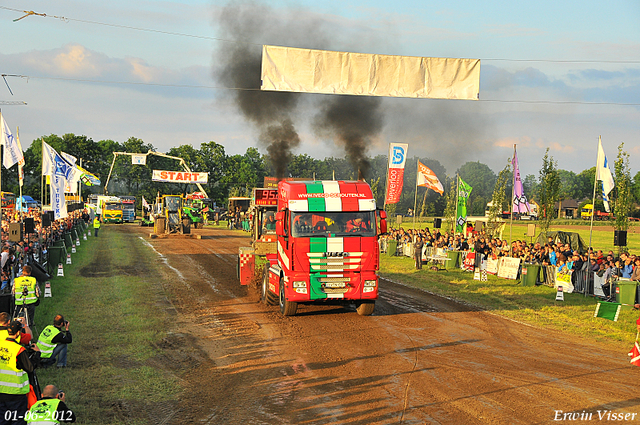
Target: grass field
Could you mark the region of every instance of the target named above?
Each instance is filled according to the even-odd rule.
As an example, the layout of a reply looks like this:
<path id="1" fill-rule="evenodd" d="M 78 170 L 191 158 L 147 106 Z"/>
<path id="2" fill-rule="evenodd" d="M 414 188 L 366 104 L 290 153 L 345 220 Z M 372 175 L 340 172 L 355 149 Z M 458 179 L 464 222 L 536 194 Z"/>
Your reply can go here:
<path id="1" fill-rule="evenodd" d="M 546 286 L 522 286 L 519 280 L 509 280 L 489 275 L 486 282 L 473 280 L 473 274 L 461 270 L 433 271 L 426 267 L 419 271 L 414 269 L 414 261 L 407 257 L 390 257 L 382 254 L 380 272 L 383 277 L 408 284 L 425 290 L 469 303 L 496 314 L 542 328 L 550 328 L 595 340 L 628 347 L 636 337 L 636 326 L 635 322 L 638 317 L 638 311 L 623 309 L 617 322 L 593 317 L 597 299 L 579 294 L 564 294 L 564 301 L 555 301 L 556 289 Z"/>
<path id="2" fill-rule="evenodd" d="M 36 311 L 36 323 L 39 331 L 49 324 L 57 313 L 63 314 L 70 323 L 73 341 L 69 348 L 67 369 L 50 368 L 37 370 L 40 385 L 54 384 L 66 393 L 67 404 L 79 417 L 78 423 L 105 424 L 148 424 L 148 416 L 142 412 L 139 417 L 123 416 L 121 411 L 130 411 L 133 406 L 146 406 L 150 403 L 172 403 L 180 387 L 175 376 L 156 367 L 158 351 L 154 348 L 166 334 L 166 316 L 156 305 L 163 297 L 158 266 L 151 259 L 152 251 L 137 248 L 124 240 L 122 233 L 110 232 L 111 225 L 103 225 L 98 238 L 88 237 L 72 256 L 73 265 L 65 265 L 64 276 L 51 279 L 53 297 L 43 299 Z"/>

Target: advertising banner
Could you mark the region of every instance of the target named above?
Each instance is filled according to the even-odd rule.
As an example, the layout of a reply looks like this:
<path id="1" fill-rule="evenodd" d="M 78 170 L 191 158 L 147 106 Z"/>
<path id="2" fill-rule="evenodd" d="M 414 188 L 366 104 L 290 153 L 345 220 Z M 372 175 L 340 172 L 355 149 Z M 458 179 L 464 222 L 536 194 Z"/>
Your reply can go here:
<path id="1" fill-rule="evenodd" d="M 518 272 L 520 264 L 521 258 L 501 257 L 500 259 L 497 276 L 509 279 L 517 279 Z"/>
<path id="2" fill-rule="evenodd" d="M 407 156 L 408 144 L 394 143 L 390 143 L 387 183 L 387 192 L 385 202 L 385 204 L 393 204 L 399 202 L 400 196 L 402 191 L 405 165 Z"/>
<path id="3" fill-rule="evenodd" d="M 183 183 L 194 184 L 198 183 L 203 184 L 207 184 L 208 180 L 208 173 L 204 172 L 185 172 L 173 171 L 157 170 L 153 170 L 152 180 L 160 182 Z"/>

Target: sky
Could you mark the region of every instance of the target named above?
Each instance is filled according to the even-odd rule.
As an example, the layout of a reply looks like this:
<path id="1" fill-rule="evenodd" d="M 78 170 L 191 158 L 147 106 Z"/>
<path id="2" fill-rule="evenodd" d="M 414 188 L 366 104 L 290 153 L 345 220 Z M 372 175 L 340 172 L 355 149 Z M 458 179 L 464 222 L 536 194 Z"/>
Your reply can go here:
<path id="1" fill-rule="evenodd" d="M 640 170 L 640 4 L 637 0 L 564 2 L 462 1 L 297 1 L 228 2 L 185 0 L 180 1 L 0 0 L 0 73 L 9 75 L 0 85 L 0 101 L 25 101 L 27 105 L 0 105 L 3 116 L 14 132 L 18 126 L 23 147 L 44 135 L 74 133 L 97 141 L 107 139 L 123 142 L 130 137 L 140 138 L 164 153 L 174 146 L 214 141 L 224 146 L 227 154 L 242 154 L 252 145 L 267 154 L 259 129 L 237 106 L 238 89 L 221 77 L 234 49 L 242 47 L 251 54 L 259 53 L 263 44 L 395 55 L 481 59 L 480 101 L 423 99 L 379 98 L 375 129 L 366 134 L 365 154 L 387 154 L 389 142 L 409 143 L 408 155 L 440 160 L 451 176 L 466 161 L 486 162 L 496 173 L 504 167 L 517 144 L 521 175 L 538 175 L 546 148 L 561 169 L 579 172 L 594 165 L 599 135 L 610 163 L 614 163 L 620 143 L 629 154 L 632 175 Z M 328 95 L 302 94 L 291 115 L 300 140 L 292 152 L 317 158 L 345 156 L 344 146 L 318 128 L 316 117 Z M 19 19 L 25 10 L 41 13 Z"/>

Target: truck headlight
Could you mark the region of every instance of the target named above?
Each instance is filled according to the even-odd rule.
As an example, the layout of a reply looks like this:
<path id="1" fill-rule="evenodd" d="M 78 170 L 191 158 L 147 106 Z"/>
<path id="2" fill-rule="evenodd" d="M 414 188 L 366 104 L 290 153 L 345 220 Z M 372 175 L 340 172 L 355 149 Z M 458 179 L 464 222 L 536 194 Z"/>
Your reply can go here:
<path id="1" fill-rule="evenodd" d="M 292 285 L 296 293 L 303 294 L 307 294 L 307 285 L 305 281 L 293 281 Z"/>
<path id="2" fill-rule="evenodd" d="M 366 287 L 375 287 L 376 285 L 376 281 L 374 280 L 365 280 L 364 285 Z"/>

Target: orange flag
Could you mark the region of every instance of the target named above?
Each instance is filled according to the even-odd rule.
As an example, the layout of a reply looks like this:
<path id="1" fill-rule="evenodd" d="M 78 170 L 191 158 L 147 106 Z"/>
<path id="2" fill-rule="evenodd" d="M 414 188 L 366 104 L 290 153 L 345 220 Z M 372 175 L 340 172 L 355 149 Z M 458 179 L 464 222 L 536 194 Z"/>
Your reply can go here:
<path id="1" fill-rule="evenodd" d="M 430 169 L 418 161 L 418 186 L 424 186 L 437 192 L 443 195 L 444 188 L 434 172 Z"/>

